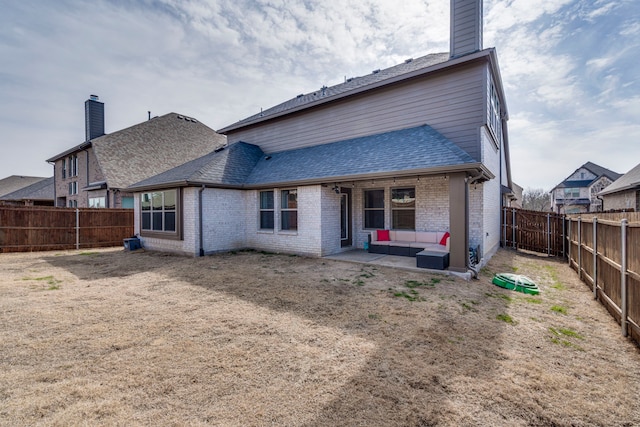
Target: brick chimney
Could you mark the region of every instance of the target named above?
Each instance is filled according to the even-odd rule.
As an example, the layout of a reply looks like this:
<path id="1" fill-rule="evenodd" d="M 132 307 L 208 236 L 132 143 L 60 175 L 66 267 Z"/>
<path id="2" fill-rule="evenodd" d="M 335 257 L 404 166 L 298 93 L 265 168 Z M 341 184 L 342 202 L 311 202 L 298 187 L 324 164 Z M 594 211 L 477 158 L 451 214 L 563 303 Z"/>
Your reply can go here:
<path id="1" fill-rule="evenodd" d="M 451 0 L 450 5 L 450 57 L 453 58 L 482 50 L 483 14 L 483 0 Z"/>
<path id="2" fill-rule="evenodd" d="M 104 103 L 99 102 L 99 97 L 96 95 L 90 95 L 89 99 L 85 103 L 85 141 L 89 141 L 105 134 L 104 129 Z"/>

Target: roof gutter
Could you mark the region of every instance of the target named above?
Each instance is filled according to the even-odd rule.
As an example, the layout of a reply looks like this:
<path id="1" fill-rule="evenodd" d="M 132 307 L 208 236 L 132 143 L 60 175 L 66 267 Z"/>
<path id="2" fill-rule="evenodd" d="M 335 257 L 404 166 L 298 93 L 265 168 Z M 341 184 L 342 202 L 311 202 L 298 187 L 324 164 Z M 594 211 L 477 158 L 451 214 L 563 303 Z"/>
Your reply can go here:
<path id="1" fill-rule="evenodd" d="M 205 185 L 201 185 L 203 186 L 198 190 L 199 208 L 199 247 L 200 245 L 199 252 L 199 256 L 204 256 L 205 254 L 204 250 L 203 235 L 203 208 L 202 204 L 203 200 L 203 192 L 205 189 Z"/>
<path id="2" fill-rule="evenodd" d="M 418 176 L 440 175 L 450 173 L 463 172 L 467 172 L 473 183 L 478 183 L 493 179 L 495 176 L 482 163 L 470 163 L 461 165 L 437 167 L 426 169 L 418 169 L 400 172 L 395 171 L 379 173 L 372 173 L 353 175 L 333 176 L 296 180 L 278 181 L 256 184 L 232 184 L 204 182 L 183 180 L 143 186 L 130 187 L 125 189 L 125 191 L 134 192 L 140 192 L 165 188 L 182 187 L 192 187 L 201 186 L 205 188 L 215 188 L 244 190 L 270 188 L 297 185 L 314 185 L 323 184 L 329 182 L 338 182 L 355 181 L 410 177 L 420 175 Z"/>

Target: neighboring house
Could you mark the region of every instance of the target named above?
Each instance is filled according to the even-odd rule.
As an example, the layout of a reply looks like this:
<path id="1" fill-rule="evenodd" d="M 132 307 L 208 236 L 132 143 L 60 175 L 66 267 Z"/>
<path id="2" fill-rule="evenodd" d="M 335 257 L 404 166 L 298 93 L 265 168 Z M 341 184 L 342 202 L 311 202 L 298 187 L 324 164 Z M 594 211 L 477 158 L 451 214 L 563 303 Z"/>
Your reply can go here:
<path id="1" fill-rule="evenodd" d="M 229 138 L 227 147 L 131 186 L 128 190 L 135 191 L 135 229 L 146 248 L 195 255 L 244 248 L 322 256 L 364 246 L 373 230 L 384 229 L 450 232 L 450 271 L 467 271 L 469 248 L 479 246 L 486 259 L 498 249 L 500 236 L 500 210 L 510 195 L 501 189 L 511 188 L 506 105 L 495 49 L 482 49 L 482 1 L 452 0 L 451 52 L 424 56 L 297 97 L 219 130 Z"/>
<path id="2" fill-rule="evenodd" d="M 7 194 L 0 196 L 0 203 L 11 205 L 36 206 L 54 206 L 54 177 L 43 178 L 25 187 L 19 189 Z"/>
<path id="3" fill-rule="evenodd" d="M 598 193 L 615 181 L 622 175 L 588 161 L 575 171 L 562 182 L 551 190 L 551 210 L 557 213 L 572 214 L 577 213 L 602 211 L 602 201 L 597 197 Z"/>
<path id="4" fill-rule="evenodd" d="M 603 210 L 634 210 L 640 213 L 640 164 L 616 180 L 597 195 L 603 200 Z"/>
<path id="5" fill-rule="evenodd" d="M 21 176 L 13 175 L 5 178 L 0 179 L 0 197 L 4 196 L 43 180 L 48 179 L 45 177 Z"/>
<path id="6" fill-rule="evenodd" d="M 56 206 L 111 208 L 133 208 L 133 194 L 122 190 L 141 180 L 158 174 L 188 161 L 206 154 L 216 148 L 225 144 L 226 138 L 195 119 L 174 113 L 170 113 L 109 134 L 104 135 L 104 104 L 98 101 L 97 96 L 93 95 L 85 103 L 86 141 L 46 160 L 54 165 L 55 189 Z"/>
<path id="7" fill-rule="evenodd" d="M 503 186 L 503 192 L 507 194 L 508 202 L 507 206 L 522 209 L 523 207 L 523 188 L 515 183 L 512 183 L 512 187 L 510 188 Z"/>

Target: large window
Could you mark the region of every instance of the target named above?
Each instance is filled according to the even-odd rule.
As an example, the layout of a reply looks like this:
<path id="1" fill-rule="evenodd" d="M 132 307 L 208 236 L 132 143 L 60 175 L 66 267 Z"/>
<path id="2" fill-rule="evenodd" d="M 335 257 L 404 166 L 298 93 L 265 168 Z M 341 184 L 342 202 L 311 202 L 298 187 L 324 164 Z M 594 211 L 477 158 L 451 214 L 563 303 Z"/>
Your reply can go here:
<path id="1" fill-rule="evenodd" d="M 260 229 L 267 230 L 274 230 L 274 191 L 260 191 Z"/>
<path id="2" fill-rule="evenodd" d="M 384 189 L 378 190 L 364 190 L 364 228 L 369 229 L 384 229 Z"/>
<path id="3" fill-rule="evenodd" d="M 415 188 L 397 188 L 391 190 L 392 196 L 391 204 L 392 214 L 392 228 L 400 230 L 415 230 Z"/>
<path id="4" fill-rule="evenodd" d="M 580 189 L 578 188 L 565 188 L 564 191 L 564 197 L 567 198 L 579 198 L 580 196 Z"/>
<path id="5" fill-rule="evenodd" d="M 178 217 L 177 212 L 178 193 L 177 190 L 168 190 L 164 191 L 160 191 L 141 194 L 141 231 L 177 233 L 177 221 Z"/>
<path id="6" fill-rule="evenodd" d="M 62 160 L 62 178 L 64 179 L 66 178 L 67 170 L 66 164 L 66 160 L 64 157 Z"/>
<path id="7" fill-rule="evenodd" d="M 92 208 L 105 208 L 106 206 L 106 199 L 105 195 L 100 197 L 89 197 L 89 207 Z"/>
<path id="8" fill-rule="evenodd" d="M 281 230 L 285 230 L 296 231 L 298 227 L 297 220 L 297 189 L 281 190 Z"/>

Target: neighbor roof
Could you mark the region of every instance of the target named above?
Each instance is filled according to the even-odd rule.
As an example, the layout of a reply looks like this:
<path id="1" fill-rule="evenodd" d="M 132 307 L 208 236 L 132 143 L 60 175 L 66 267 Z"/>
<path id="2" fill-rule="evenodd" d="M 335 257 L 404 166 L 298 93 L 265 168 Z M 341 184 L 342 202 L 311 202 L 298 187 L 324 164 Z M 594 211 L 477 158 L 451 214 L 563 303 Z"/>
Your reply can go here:
<path id="1" fill-rule="evenodd" d="M 198 158 L 225 144 L 227 138 L 194 119 L 175 113 L 169 113 L 116 132 L 99 137 L 92 140 L 94 152 L 109 188 L 125 188 L 135 183 L 173 168 L 193 159 Z"/>
<path id="2" fill-rule="evenodd" d="M 47 200 L 54 201 L 54 176 L 49 178 L 42 178 L 38 181 L 32 184 L 0 197 L 0 200 Z"/>
<path id="3" fill-rule="evenodd" d="M 605 195 L 632 189 L 640 188 L 640 163 L 628 172 L 616 180 L 597 195 Z"/>
<path id="4" fill-rule="evenodd" d="M 621 174 L 615 172 L 591 162 L 587 162 L 570 174 L 569 178 L 581 169 L 585 169 L 596 175 L 596 178 L 591 180 L 570 180 L 567 178 L 551 190 L 552 193 L 557 188 L 570 188 L 587 187 L 597 180 L 604 176 L 614 181 L 621 177 Z"/>
<path id="5" fill-rule="evenodd" d="M 480 164 L 475 162 L 467 153 L 428 125 L 340 141 L 332 143 L 264 155 L 258 146 L 242 142 L 238 142 L 219 152 L 215 152 L 145 181 L 139 182 L 129 188 L 135 190 L 173 185 L 205 184 L 251 188 L 377 178 L 395 176 L 399 177 L 411 174 L 426 174 L 445 173 L 457 170 L 479 170 L 493 178 Z"/>
<path id="6" fill-rule="evenodd" d="M 23 176 L 13 175 L 0 180 L 0 197 L 9 194 L 38 182 L 39 182 L 48 178 L 45 177 Z"/>

